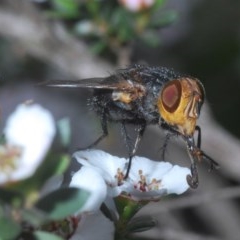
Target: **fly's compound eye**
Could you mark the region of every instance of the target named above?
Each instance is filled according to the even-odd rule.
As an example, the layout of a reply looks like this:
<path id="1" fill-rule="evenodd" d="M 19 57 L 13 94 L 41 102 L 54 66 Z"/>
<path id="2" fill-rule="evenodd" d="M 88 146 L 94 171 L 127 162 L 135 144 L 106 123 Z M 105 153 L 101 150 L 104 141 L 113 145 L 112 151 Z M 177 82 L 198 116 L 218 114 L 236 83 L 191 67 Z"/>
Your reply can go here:
<path id="1" fill-rule="evenodd" d="M 157 103 L 158 108 L 161 118 L 169 125 L 175 128 L 180 133 L 184 136 L 192 136 L 195 130 L 196 122 L 199 116 L 203 97 L 202 95 L 204 95 L 203 88 L 196 79 L 188 78 L 179 78 L 171 81 L 167 83 L 163 87 Z"/>
<path id="2" fill-rule="evenodd" d="M 182 93 L 182 89 L 181 84 L 179 80 L 173 80 L 165 85 L 162 90 L 161 97 L 162 104 L 166 111 L 170 113 L 173 113 L 178 108 L 181 98 Z"/>

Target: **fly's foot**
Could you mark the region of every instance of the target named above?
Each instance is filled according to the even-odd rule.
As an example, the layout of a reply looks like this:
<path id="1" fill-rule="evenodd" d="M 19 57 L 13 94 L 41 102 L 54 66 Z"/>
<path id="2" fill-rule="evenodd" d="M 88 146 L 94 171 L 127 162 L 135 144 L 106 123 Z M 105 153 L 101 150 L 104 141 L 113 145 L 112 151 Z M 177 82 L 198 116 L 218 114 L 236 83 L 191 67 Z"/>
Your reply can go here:
<path id="1" fill-rule="evenodd" d="M 199 184 L 198 177 L 198 173 L 196 164 L 192 163 L 194 164 L 191 164 L 191 175 L 187 175 L 187 181 L 190 187 L 194 189 L 196 189 L 197 188 Z"/>

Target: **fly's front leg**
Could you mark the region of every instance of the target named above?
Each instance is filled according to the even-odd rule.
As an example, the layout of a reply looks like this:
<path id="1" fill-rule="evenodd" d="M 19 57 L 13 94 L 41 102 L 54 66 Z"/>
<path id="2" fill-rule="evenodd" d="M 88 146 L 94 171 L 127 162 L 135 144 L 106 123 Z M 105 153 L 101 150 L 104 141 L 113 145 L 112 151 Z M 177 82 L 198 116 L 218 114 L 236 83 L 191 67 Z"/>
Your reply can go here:
<path id="1" fill-rule="evenodd" d="M 187 175 L 187 181 L 190 187 L 194 189 L 198 187 L 199 183 L 198 176 L 197 163 L 196 165 L 197 159 L 197 155 L 195 151 L 196 151 L 194 140 L 192 137 L 186 139 L 188 151 L 191 162 L 191 168 L 190 166 L 191 175 Z"/>
<path id="2" fill-rule="evenodd" d="M 145 122 L 139 125 L 137 129 L 137 136 L 133 147 L 131 147 L 131 141 L 127 133 L 126 127 L 124 121 L 122 124 L 122 128 L 125 139 L 129 152 L 129 160 L 126 173 L 125 176 L 125 180 L 128 177 L 130 169 L 131 169 L 132 159 L 136 152 L 143 135 L 146 127 L 146 123 Z"/>
<path id="3" fill-rule="evenodd" d="M 191 175 L 187 175 L 187 181 L 190 187 L 194 189 L 196 189 L 198 186 L 199 185 L 198 174 L 197 166 L 195 156 L 194 157 L 193 153 L 189 152 L 190 157 L 191 161 L 190 172 L 191 170 Z"/>
<path id="4" fill-rule="evenodd" d="M 196 131 L 198 132 L 197 139 L 197 146 L 200 150 L 201 146 L 201 129 L 198 125 L 197 127 L 196 125 L 195 130 Z"/>
<path id="5" fill-rule="evenodd" d="M 198 186 L 199 185 L 198 174 L 196 163 L 194 163 L 196 162 L 192 163 L 190 168 L 191 172 L 191 175 L 187 175 L 187 181 L 190 187 L 194 189 L 196 189 Z"/>

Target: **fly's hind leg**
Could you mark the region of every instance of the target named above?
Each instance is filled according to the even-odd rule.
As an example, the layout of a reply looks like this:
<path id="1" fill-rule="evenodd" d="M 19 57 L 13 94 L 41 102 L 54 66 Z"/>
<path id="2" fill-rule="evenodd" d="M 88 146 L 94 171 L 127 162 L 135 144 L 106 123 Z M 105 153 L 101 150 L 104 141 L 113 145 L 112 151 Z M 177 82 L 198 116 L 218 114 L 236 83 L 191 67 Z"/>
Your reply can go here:
<path id="1" fill-rule="evenodd" d="M 105 111 L 104 110 L 101 116 L 101 123 L 102 131 L 102 135 L 101 135 L 92 143 L 86 147 L 85 148 L 81 148 L 78 150 L 83 150 L 90 149 L 94 147 L 105 138 L 108 134 L 107 118 Z"/>
<path id="2" fill-rule="evenodd" d="M 132 147 L 132 142 L 127 132 L 126 127 L 124 122 L 122 122 L 122 129 L 126 144 L 128 148 L 129 154 L 129 160 L 126 173 L 125 176 L 125 180 L 128 177 L 130 169 L 131 169 L 132 161 L 132 159 L 136 152 L 143 135 L 146 128 L 146 123 L 144 122 L 138 125 L 137 132 L 137 136 L 134 144 Z"/>
<path id="3" fill-rule="evenodd" d="M 197 146 L 199 150 L 199 155 L 202 159 L 203 158 L 209 162 L 210 166 L 209 171 L 212 171 L 213 169 L 217 169 L 219 168 L 219 164 L 206 154 L 202 151 L 200 150 L 201 146 L 201 128 L 198 126 L 196 126 L 195 131 L 198 133 L 197 138 Z"/>

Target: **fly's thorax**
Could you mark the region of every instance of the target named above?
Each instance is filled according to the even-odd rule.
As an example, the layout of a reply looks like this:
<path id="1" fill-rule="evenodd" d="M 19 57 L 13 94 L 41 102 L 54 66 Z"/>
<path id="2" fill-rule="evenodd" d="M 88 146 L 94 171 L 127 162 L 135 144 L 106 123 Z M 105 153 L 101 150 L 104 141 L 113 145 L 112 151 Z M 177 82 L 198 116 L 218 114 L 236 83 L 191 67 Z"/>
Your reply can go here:
<path id="1" fill-rule="evenodd" d="M 114 101 L 118 101 L 128 104 L 131 102 L 132 102 L 132 97 L 130 93 L 128 93 L 121 91 L 114 90 L 112 93 L 112 100 Z"/>
<path id="2" fill-rule="evenodd" d="M 123 80 L 118 84 L 118 88 L 112 91 L 112 100 L 114 101 L 118 101 L 123 103 L 130 104 L 130 103 L 140 99 L 146 94 L 146 90 L 144 86 L 140 84 L 136 83 L 134 83 L 130 80 Z"/>
<path id="3" fill-rule="evenodd" d="M 192 136 L 195 130 L 197 120 L 199 116 L 200 112 L 204 99 L 204 90 L 203 86 L 199 80 L 190 78 L 179 78 L 170 81 L 164 85 L 162 89 L 158 98 L 158 109 L 161 116 L 166 123 L 176 128 L 179 132 L 185 136 Z"/>

